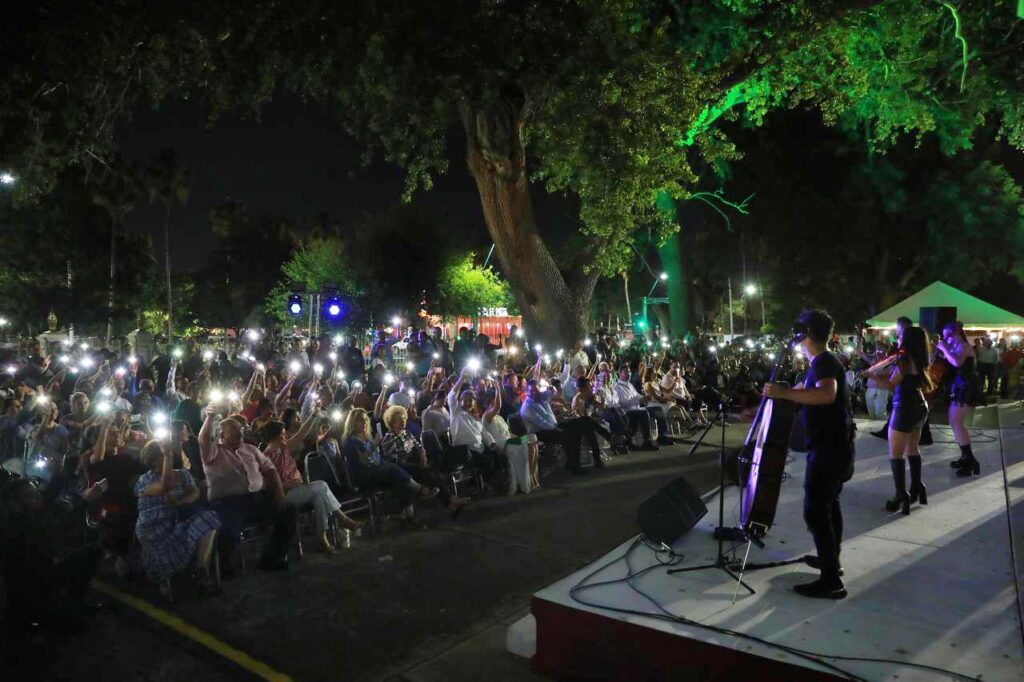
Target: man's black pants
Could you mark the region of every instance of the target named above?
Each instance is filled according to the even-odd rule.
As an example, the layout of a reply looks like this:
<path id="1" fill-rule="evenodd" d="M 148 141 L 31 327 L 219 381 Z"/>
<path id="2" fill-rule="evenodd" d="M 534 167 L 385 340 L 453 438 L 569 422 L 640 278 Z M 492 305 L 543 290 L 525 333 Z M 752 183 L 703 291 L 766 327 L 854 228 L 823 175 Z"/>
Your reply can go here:
<path id="1" fill-rule="evenodd" d="M 296 532 L 296 508 L 288 504 L 283 510 L 276 509 L 271 492 L 265 491 L 221 498 L 210 502 L 210 508 L 216 511 L 222 522 L 221 532 L 218 537 L 222 561 L 227 562 L 239 544 L 241 530 L 248 524 L 272 525 L 272 529 L 266 541 L 263 551 L 263 558 L 268 559 L 287 558 L 288 548 Z"/>
<path id="2" fill-rule="evenodd" d="M 846 467 L 836 466 L 835 458 L 829 454 L 812 451 L 808 453 L 805 481 L 804 520 L 812 535 L 821 566 L 821 578 L 828 581 L 839 581 L 839 559 L 843 530 L 843 522 L 840 501 L 840 496 L 844 481 L 849 479 Z"/>

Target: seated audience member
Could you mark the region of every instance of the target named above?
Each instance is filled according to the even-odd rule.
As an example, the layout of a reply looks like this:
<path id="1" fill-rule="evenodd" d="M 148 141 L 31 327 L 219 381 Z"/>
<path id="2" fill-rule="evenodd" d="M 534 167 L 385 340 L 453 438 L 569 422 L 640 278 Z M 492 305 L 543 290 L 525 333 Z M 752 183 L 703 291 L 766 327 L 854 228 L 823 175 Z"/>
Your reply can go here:
<path id="1" fill-rule="evenodd" d="M 380 443 L 380 453 L 382 461 L 398 465 L 408 473 L 419 484 L 428 488 L 436 488 L 440 491 L 438 497 L 443 507 L 452 512 L 453 519 L 460 514 L 462 509 L 470 501 L 454 494 L 447 480 L 428 464 L 426 453 L 422 444 L 406 430 L 408 414 L 405 408 L 397 405 L 388 408 L 383 417 L 383 421 L 389 430 Z"/>
<path id="2" fill-rule="evenodd" d="M 138 516 L 134 531 L 140 543 L 142 566 L 148 577 L 159 584 L 184 570 L 194 558 L 200 592 L 209 595 L 215 591 L 215 582 L 209 568 L 220 519 L 215 512 L 207 510 L 196 511 L 185 518 L 180 518 L 180 511 L 197 502 L 199 491 L 188 471 L 174 468 L 174 452 L 167 444 L 154 440 L 145 445 L 140 454 L 141 463 L 150 469 L 135 482 L 134 490 L 138 500 Z"/>
<path id="3" fill-rule="evenodd" d="M 605 468 L 601 455 L 602 451 L 597 436 L 599 435 L 609 441 L 613 438 L 611 432 L 599 423 L 595 417 L 599 417 L 602 409 L 593 392 L 590 380 L 586 378 L 577 379 L 577 391 L 572 401 L 571 418 L 561 424 L 562 429 L 568 433 L 571 440 L 575 443 L 587 442 L 591 450 L 593 463 L 596 468 Z M 568 468 L 578 474 L 583 472 L 580 461 L 580 446 L 576 444 L 574 448 L 576 455 L 575 460 L 568 462 Z"/>
<path id="4" fill-rule="evenodd" d="M 507 419 L 510 415 L 518 413 L 522 402 L 520 392 L 520 385 L 519 376 L 514 372 L 510 371 L 506 371 L 502 379 L 501 392 L 501 416 Z"/>
<path id="5" fill-rule="evenodd" d="M 62 468 L 64 457 L 69 454 L 71 447 L 70 432 L 62 425 L 58 423 L 59 411 L 58 405 L 52 402 L 47 402 L 38 407 L 39 423 L 30 435 L 30 458 L 33 468 L 32 474 L 37 477 L 49 480 L 52 473 Z"/>
<path id="6" fill-rule="evenodd" d="M 447 432 L 450 427 L 450 416 L 447 409 L 446 402 L 447 393 L 444 389 L 434 390 L 432 397 L 432 402 L 423 412 L 421 416 L 421 422 L 423 431 L 431 431 L 438 435 Z"/>
<path id="7" fill-rule="evenodd" d="M 244 526 L 251 523 L 270 523 L 273 528 L 264 546 L 259 565 L 263 570 L 282 570 L 288 568 L 288 548 L 295 532 L 295 509 L 288 504 L 281 479 L 273 463 L 254 446 L 243 442 L 241 423 L 231 418 L 220 420 L 220 436 L 215 440 L 216 407 L 209 405 L 205 411 L 205 420 L 199 434 L 200 453 L 207 481 L 209 505 L 221 517 L 222 529 L 220 538 L 221 558 L 225 577 L 231 577 L 233 571 L 230 562 L 238 545 L 240 533 Z"/>
<path id="8" fill-rule="evenodd" d="M 31 422 L 36 412 L 30 407 L 25 408 L 22 397 L 8 397 L 2 401 L 2 415 L 0 415 L 0 462 L 4 461 L 13 457 L 21 457 L 23 445 L 23 439 L 19 431 L 23 427 Z"/>
<path id="9" fill-rule="evenodd" d="M 371 492 L 383 488 L 389 489 L 397 498 L 402 507 L 401 518 L 405 524 L 415 527 L 421 527 L 420 523 L 415 519 L 413 505 L 414 501 L 430 499 L 439 493 L 438 488 L 421 486 L 403 469 L 395 464 L 382 461 L 379 452 L 380 437 L 375 441 L 371 439 L 370 416 L 366 410 L 359 408 L 353 408 L 346 418 L 343 436 L 342 455 L 345 459 L 350 476 L 354 485 L 364 492 Z"/>
<path id="10" fill-rule="evenodd" d="M 170 439 L 168 444 L 171 450 L 174 461 L 174 468 L 187 470 L 195 481 L 205 482 L 205 474 L 203 470 L 198 441 L 189 428 L 186 421 L 172 421 L 170 429 Z"/>
<path id="11" fill-rule="evenodd" d="M 129 574 L 128 554 L 131 546 L 136 514 L 136 500 L 133 488 L 135 480 L 148 471 L 130 451 L 129 441 L 134 438 L 127 415 L 119 413 L 103 419 L 100 424 L 100 431 L 96 443 L 82 458 L 80 464 L 90 484 L 99 485 L 103 491 L 95 516 L 98 522 L 104 547 L 115 556 L 115 571 L 120 578 Z"/>
<path id="12" fill-rule="evenodd" d="M 630 381 L 631 373 L 628 365 L 624 365 L 619 369 L 618 380 L 612 388 L 616 398 L 618 408 L 624 410 L 631 426 L 634 431 L 638 426 L 642 431 L 646 445 L 651 442 L 651 434 L 650 422 L 653 418 L 658 426 L 659 433 L 657 443 L 664 445 L 670 445 L 675 442 L 668 436 L 668 425 L 665 410 L 655 405 L 649 405 L 646 397 L 640 394 Z"/>
<path id="13" fill-rule="evenodd" d="M 513 438 L 510 428 L 501 414 L 503 397 L 501 388 L 493 384 L 493 390 L 485 394 L 485 410 L 482 420 L 484 430 L 490 435 L 499 451 L 504 453 L 509 463 L 510 472 L 508 494 L 514 494 L 517 488 L 527 494 L 534 488 L 539 487 L 538 457 L 537 438 L 536 434 L 528 434 Z"/>
<path id="14" fill-rule="evenodd" d="M 62 488 L 60 477 L 55 477 L 41 493 L 31 479 L 19 478 L 8 481 L 0 491 L 0 553 L 7 596 L 7 618 L 15 633 L 27 631 L 34 622 L 63 633 L 79 633 L 86 628 L 89 609 L 86 600 L 90 583 L 98 569 L 104 551 L 97 545 L 88 545 L 70 552 L 64 552 L 68 524 L 81 519 L 80 510 L 70 510 L 58 501 Z M 84 491 L 82 499 L 87 502 L 97 501 L 102 493 L 101 487 L 93 486 Z"/>
<path id="15" fill-rule="evenodd" d="M 335 549 L 329 540 L 328 531 L 329 520 L 333 517 L 338 524 L 349 530 L 356 530 L 363 525 L 355 521 L 341 511 L 340 505 L 326 482 L 320 481 L 304 482 L 292 453 L 294 448 L 302 447 L 305 432 L 301 431 L 293 436 L 287 437 L 283 422 L 272 422 L 264 428 L 263 439 L 265 444 L 264 455 L 269 458 L 277 470 L 283 485 L 288 503 L 296 507 L 301 507 L 308 504 L 313 505 L 316 528 L 320 542 L 320 548 L 326 553 L 334 553 Z M 310 424 L 318 418 L 314 416 L 307 420 Z"/>
<path id="16" fill-rule="evenodd" d="M 61 419 L 60 423 L 68 430 L 71 443 L 77 445 L 79 439 L 84 429 L 92 423 L 95 418 L 88 415 L 90 403 L 87 395 L 83 392 L 76 392 L 71 395 L 70 402 L 71 411 Z"/>
<path id="17" fill-rule="evenodd" d="M 466 446 L 470 453 L 470 464 L 479 470 L 486 478 L 503 468 L 505 460 L 494 448 L 493 438 L 483 429 L 475 392 L 471 390 L 461 390 L 467 378 L 467 370 L 464 369 L 448 395 L 447 400 L 451 421 L 450 433 L 452 446 Z"/>

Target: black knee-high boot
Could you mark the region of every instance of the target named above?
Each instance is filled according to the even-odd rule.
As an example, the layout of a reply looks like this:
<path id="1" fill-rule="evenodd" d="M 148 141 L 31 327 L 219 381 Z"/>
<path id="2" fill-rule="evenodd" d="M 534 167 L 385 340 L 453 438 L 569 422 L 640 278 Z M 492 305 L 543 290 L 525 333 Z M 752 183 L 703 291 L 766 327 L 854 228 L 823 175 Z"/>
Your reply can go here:
<path id="1" fill-rule="evenodd" d="M 957 470 L 957 475 L 961 477 L 967 477 L 980 474 L 980 464 L 973 454 L 971 444 L 960 446 L 964 461 Z"/>
<path id="2" fill-rule="evenodd" d="M 970 445 L 962 446 L 959 446 L 961 453 L 959 458 L 950 462 L 950 467 L 956 469 L 961 468 L 967 460 L 967 454 L 971 449 Z"/>
<path id="3" fill-rule="evenodd" d="M 907 457 L 909 465 L 911 480 L 909 493 L 911 502 L 919 502 L 923 505 L 927 505 L 927 493 L 925 485 L 921 482 L 922 460 L 920 454 L 914 454 Z"/>
<path id="4" fill-rule="evenodd" d="M 885 507 L 887 511 L 892 512 L 900 509 L 904 515 L 910 514 L 910 498 L 906 489 L 906 470 L 903 458 L 891 458 L 890 462 L 896 493 L 894 498 L 886 501 Z"/>

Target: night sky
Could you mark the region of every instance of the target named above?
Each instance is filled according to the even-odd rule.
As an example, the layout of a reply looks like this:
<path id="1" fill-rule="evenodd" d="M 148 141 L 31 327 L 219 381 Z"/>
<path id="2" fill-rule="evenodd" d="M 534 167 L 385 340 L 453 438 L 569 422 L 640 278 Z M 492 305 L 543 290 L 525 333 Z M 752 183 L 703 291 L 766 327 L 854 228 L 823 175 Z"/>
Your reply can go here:
<path id="1" fill-rule="evenodd" d="M 243 201 L 253 214 L 283 218 L 299 226 L 309 226 L 324 211 L 344 229 L 365 214 L 381 211 L 400 200 L 402 170 L 381 160 L 366 168 L 360 168 L 361 146 L 345 135 L 325 110 L 295 101 L 284 100 L 267 106 L 259 122 L 228 117 L 208 129 L 204 107 L 188 102 L 166 103 L 160 111 L 137 111 L 132 121 L 122 126 L 118 139 L 125 158 L 144 164 L 161 148 L 175 147 L 182 163 L 193 171 L 189 204 L 176 210 L 172 218 L 176 229 L 174 256 L 176 268 L 192 271 L 202 266 L 206 252 L 215 243 L 208 227 L 208 212 L 227 197 Z M 454 134 L 449 173 L 437 179 L 433 190 L 418 193 L 413 202 L 451 222 L 452 228 L 467 236 L 467 247 L 486 250 L 490 246 L 476 190 L 465 166 L 460 139 Z M 126 219 L 128 230 L 151 233 L 158 249 L 162 243 L 162 209 L 143 202 Z M 535 190 L 534 199 L 539 199 L 538 218 L 563 230 L 568 221 L 557 216 L 561 212 Z"/>

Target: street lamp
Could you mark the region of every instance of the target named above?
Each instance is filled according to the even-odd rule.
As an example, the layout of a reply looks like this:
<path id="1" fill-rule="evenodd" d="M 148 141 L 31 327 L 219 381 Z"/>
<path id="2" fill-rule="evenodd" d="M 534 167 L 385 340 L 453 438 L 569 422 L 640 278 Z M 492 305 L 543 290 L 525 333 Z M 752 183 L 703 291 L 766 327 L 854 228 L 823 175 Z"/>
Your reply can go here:
<path id="1" fill-rule="evenodd" d="M 744 288 L 744 292 L 748 297 L 759 296 L 760 300 L 761 314 L 761 325 L 762 331 L 766 324 L 765 306 L 763 293 L 757 285 L 752 283 L 747 283 Z M 744 310 L 746 311 L 746 306 L 744 306 Z"/>

